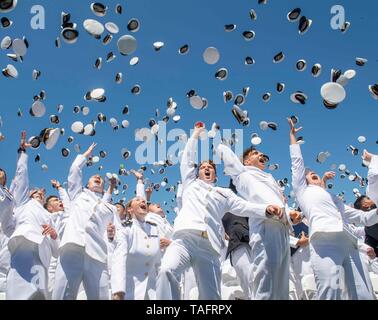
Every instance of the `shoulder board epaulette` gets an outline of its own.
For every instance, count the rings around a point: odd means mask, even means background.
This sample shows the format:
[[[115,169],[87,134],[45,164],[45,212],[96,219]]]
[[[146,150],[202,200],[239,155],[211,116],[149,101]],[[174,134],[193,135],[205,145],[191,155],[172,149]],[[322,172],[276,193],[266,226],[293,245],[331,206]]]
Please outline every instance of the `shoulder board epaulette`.
[[[150,221],[146,221],[146,223],[151,224],[149,225],[157,226],[157,224]]]
[[[126,227],[130,227],[132,224],[133,223],[131,219],[127,219],[129,220],[126,220],[122,222],[122,226]]]

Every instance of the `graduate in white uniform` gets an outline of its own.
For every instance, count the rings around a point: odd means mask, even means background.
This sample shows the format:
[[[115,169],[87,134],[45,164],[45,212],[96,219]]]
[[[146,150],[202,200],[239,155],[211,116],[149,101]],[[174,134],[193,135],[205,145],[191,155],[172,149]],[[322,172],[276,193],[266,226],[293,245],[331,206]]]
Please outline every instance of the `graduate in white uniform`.
[[[264,172],[266,163],[270,159],[265,155],[252,147],[244,151],[243,156],[242,163],[229,147],[221,143],[216,150],[224,162],[225,174],[231,177],[234,184],[239,195],[250,202],[267,205],[272,203],[278,205],[284,212],[282,218],[278,219],[265,219],[262,217],[250,214],[249,219],[249,224],[251,255],[252,266],[251,267],[251,295],[253,300],[289,300],[289,266],[290,262],[289,239],[289,232],[291,229],[291,225],[290,221],[292,212],[285,209],[287,207],[285,201],[281,188],[271,174]]]
[[[116,230],[116,246],[113,255],[111,278],[112,298],[115,300],[156,300],[156,280],[161,259],[160,243],[160,239],[157,225],[144,219],[148,213],[146,201],[140,197],[135,197],[127,203],[126,208],[127,212],[131,215],[132,219],[125,222]]]
[[[345,286],[350,299],[372,299],[369,290],[369,280],[365,276],[357,244],[357,239],[350,230],[347,223],[355,223],[369,226],[378,222],[378,216],[376,208],[366,213],[345,205],[341,199],[325,190],[324,178],[323,180],[313,171],[305,168],[300,146],[296,140],[296,134],[301,128],[296,129],[292,121],[288,119],[290,127],[290,153],[292,164],[292,185],[300,208],[309,222],[309,228],[311,263],[314,271],[318,297],[319,300],[342,299],[342,273],[345,277]],[[325,178],[331,178],[335,173],[327,173]]]
[[[53,222],[49,213],[43,206],[45,198],[45,193],[44,189],[37,189],[29,190],[28,159],[25,149],[31,146],[26,143],[26,133],[23,132],[20,146],[15,178],[11,183],[10,191],[13,195],[15,200],[15,207],[14,211],[16,220],[16,227],[8,242],[8,247],[11,254],[11,268],[8,274],[6,296],[7,300],[48,299],[48,269],[50,262],[51,256],[57,257],[59,241],[57,233],[53,227]]]
[[[68,192],[71,202],[71,207],[59,249],[60,255],[55,276],[55,284],[53,292],[53,300],[59,300],[63,299],[68,300],[76,299],[80,285],[83,281],[84,290],[88,300],[109,299],[108,287],[109,283],[109,276],[107,268],[107,244],[106,229],[109,223],[113,221],[116,210],[115,206],[111,204],[111,197],[116,184],[116,178],[110,179],[108,189],[104,194],[104,181],[100,175],[91,176],[85,188],[83,184],[82,170],[97,144],[92,144],[85,153],[78,155],[71,166],[68,178]]]
[[[137,179],[136,192],[136,196],[145,199],[148,207],[148,213],[145,220],[155,223],[158,227],[160,238],[161,246],[164,250],[171,242],[173,232],[173,228],[169,222],[166,218],[164,211],[158,203],[151,203],[151,196],[154,189],[150,186],[146,188],[144,182],[142,173],[134,170],[132,172]]]
[[[6,172],[2,169],[0,169],[0,292],[5,294],[6,288],[6,280],[8,272],[10,268],[10,253],[8,249],[8,242],[9,238],[14,231],[16,222],[13,214],[14,204],[14,199],[13,197],[7,188],[7,177]]]
[[[51,180],[52,185],[58,192],[59,196],[51,195],[47,197],[44,205],[45,209],[50,213],[53,221],[54,227],[58,234],[59,239],[62,239],[65,226],[70,210],[70,200],[67,192],[61,185],[58,180]],[[51,296],[54,286],[55,280],[55,275],[57,264],[58,259],[53,257],[51,260],[48,272],[49,276],[49,283],[48,287],[49,291],[49,295]]]
[[[217,300],[221,298],[220,288],[221,280],[220,257],[221,249],[225,247],[224,239],[225,235],[221,219],[227,211],[242,216],[249,216],[252,212],[264,219],[268,219],[267,212],[277,215],[281,215],[281,208],[273,203],[265,205],[256,205],[246,201],[235,195],[230,189],[217,187],[214,184],[216,177],[216,168],[212,161],[205,161],[196,166],[196,155],[199,135],[204,131],[204,123],[196,123],[193,134],[189,139],[183,152],[180,166],[181,178],[183,187],[182,196],[182,207],[174,223],[173,242],[169,245],[163,258],[158,280],[157,295],[158,299],[171,300],[176,300],[180,299],[179,284],[181,275],[189,266],[193,267],[199,291],[199,299]]]
[[[119,202],[115,204],[115,205],[117,212],[117,217],[115,217],[114,221],[109,223],[107,227],[107,258],[108,270],[110,278],[111,278],[111,271],[112,267],[113,255],[116,244],[115,237],[116,233],[116,229],[118,228],[128,220],[132,218],[127,214],[125,206],[123,202]]]

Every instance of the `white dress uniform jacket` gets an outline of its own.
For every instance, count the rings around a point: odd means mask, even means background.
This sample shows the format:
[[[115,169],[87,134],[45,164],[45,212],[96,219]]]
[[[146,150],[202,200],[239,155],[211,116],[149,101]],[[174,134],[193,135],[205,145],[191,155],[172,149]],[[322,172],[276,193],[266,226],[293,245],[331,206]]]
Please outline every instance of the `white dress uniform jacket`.
[[[157,226],[147,221],[140,221],[136,218],[126,223],[116,231],[116,247],[113,254],[111,286],[113,293],[121,292],[125,293],[125,300],[143,300],[145,299],[152,300],[156,299],[156,280],[160,263],[161,255],[159,244],[160,238],[158,232]]]
[[[373,156],[368,168],[369,168],[367,177],[368,181],[367,190],[366,188],[367,195],[370,199],[374,201],[374,203],[378,205],[378,155],[373,155]]]
[[[166,218],[167,217],[163,217],[158,214],[151,212],[149,212],[146,217],[146,221],[149,221],[157,225],[159,233],[160,236],[164,238],[171,239],[172,237],[173,232],[173,228],[169,222]],[[145,190],[145,186],[143,182],[139,181],[138,182],[136,188],[136,196],[142,198],[146,200]]]
[[[174,233],[184,230],[192,230],[207,231],[211,245],[220,255],[221,249],[225,247],[224,238],[225,233],[221,219],[226,212],[230,212],[236,215],[246,217],[254,216],[267,221],[266,209],[268,205],[273,204],[273,202],[261,204],[253,201],[248,202],[236,195],[229,189],[214,186],[197,179],[197,170],[195,164],[195,153],[197,149],[198,139],[190,138],[184,151],[180,168],[183,188],[182,197],[182,208],[174,223]]]
[[[111,200],[111,195],[106,192],[103,196],[95,193],[83,187],[82,176],[82,169],[86,162],[86,158],[82,155],[78,155],[71,167],[68,179],[68,194],[71,201],[71,206],[69,216],[66,223],[64,232],[60,247],[61,249],[67,244],[75,244],[79,246],[85,247],[85,251],[90,257],[103,263],[107,262],[107,241],[104,236],[108,224],[113,221],[116,210],[114,206],[109,203]]]
[[[262,219],[266,219],[266,205],[258,205],[248,202],[237,196],[229,189],[213,186],[197,178],[197,172],[195,164],[198,140],[190,137],[183,152],[180,167],[182,183],[182,207],[174,223],[173,241],[168,247],[163,258],[158,283],[158,299],[180,299],[179,284],[181,275],[188,267],[192,266],[199,286],[199,299],[220,299],[221,272],[220,267],[220,254],[225,245],[224,239],[225,233],[222,221],[223,216],[227,211],[242,216],[258,215]]]
[[[103,195],[97,194],[83,187],[82,169],[86,162],[86,158],[82,155],[78,155],[71,166],[68,178],[68,194],[71,201],[70,208],[66,222],[60,247],[60,256],[55,276],[55,284],[53,292],[53,300],[66,299],[76,299],[81,282],[83,282],[87,298],[92,300],[109,298],[108,289],[109,274],[107,268],[107,256],[108,240],[106,236],[106,228],[109,223],[113,221],[116,210],[115,206],[109,203],[111,200],[111,195],[107,193]]]
[[[16,222],[15,219],[13,212],[15,203],[14,204],[14,199],[12,195],[6,188],[1,185],[0,186],[0,223],[3,233],[9,238],[14,231]]]
[[[17,164],[16,174],[10,189],[15,199],[15,207],[14,211],[16,220],[16,226],[14,231],[9,240],[8,245],[11,255],[11,269],[8,276],[7,285],[7,299],[28,299],[38,292],[43,294],[46,298],[47,288],[47,270],[52,256],[57,257],[58,253],[59,239],[54,240],[49,236],[42,235],[42,224],[53,226],[53,222],[48,211],[45,210],[41,203],[33,199],[29,198],[29,182],[27,161],[28,157],[26,153],[22,152],[19,157]],[[32,270],[34,266],[41,266],[42,279],[40,280],[38,285],[31,282],[36,271]],[[29,265],[29,271],[24,269]],[[26,259],[26,253],[30,255]]]
[[[70,210],[70,200],[67,191],[62,187],[58,189],[58,191],[60,200],[63,202],[64,207],[64,211],[55,212],[51,213],[53,224],[56,231],[60,240],[62,239],[65,226]],[[53,257],[51,260],[48,272],[49,276],[49,284],[48,288],[50,296],[53,290],[55,282],[55,274],[57,266],[58,259]]]
[[[267,219],[257,216],[249,216],[249,222],[250,242],[253,264],[251,269],[252,293],[252,299],[257,300],[285,300],[289,299],[289,267],[290,261],[289,238],[289,232],[291,229],[289,214],[288,210],[285,209],[285,220]],[[224,168],[225,174],[231,177],[239,195],[251,202],[266,206],[270,204],[286,208],[282,192],[278,184],[272,175],[263,171],[256,167],[248,166],[244,166],[239,159],[230,148],[222,144],[217,147],[217,151],[224,163]]]
[[[331,194],[321,187],[314,185],[308,185],[305,176],[305,168],[300,146],[293,143],[290,147],[290,152],[292,163],[292,184],[298,203],[309,223],[311,262],[314,270],[319,299],[341,299],[342,287],[334,284],[341,280],[341,269],[345,274],[345,283],[351,299],[371,299],[369,279],[364,276],[364,269],[358,251],[358,239],[347,223],[355,223],[369,226],[378,222],[377,210],[365,212],[347,206],[336,196]]]

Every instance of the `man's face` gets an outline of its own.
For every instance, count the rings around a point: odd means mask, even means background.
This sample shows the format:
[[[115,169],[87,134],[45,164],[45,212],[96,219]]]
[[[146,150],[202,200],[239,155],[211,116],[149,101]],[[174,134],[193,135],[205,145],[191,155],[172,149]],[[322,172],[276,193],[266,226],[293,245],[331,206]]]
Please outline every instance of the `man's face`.
[[[47,206],[47,210],[51,213],[60,212],[60,211],[64,211],[64,206],[62,201],[56,197],[53,197],[48,200]]]
[[[375,203],[368,197],[366,197],[362,199],[361,204],[361,210],[366,211],[372,210],[372,209],[376,208],[376,207]]]
[[[104,181],[100,175],[95,175],[91,177],[88,182],[88,189],[94,192],[99,193],[103,193],[104,189]]]
[[[147,205],[145,200],[137,197],[132,200],[131,205],[127,210],[130,215],[140,219],[144,219],[148,212],[147,209]]]
[[[34,192],[33,193],[31,196],[32,199],[34,199],[42,204],[45,202],[45,190],[43,189],[39,189]]]
[[[244,165],[247,166],[253,166],[258,168],[261,170],[265,170],[266,162],[268,162],[268,157],[259,151],[258,150],[254,150],[250,152],[247,158],[247,159],[244,160]]]
[[[322,182],[320,177],[315,172],[311,171],[306,174],[306,180],[309,186],[310,185],[314,185],[321,186],[321,182]]]
[[[165,216],[163,209],[160,206],[160,204],[151,204],[149,207],[149,211],[159,215],[163,217]]]
[[[7,181],[6,175],[4,171],[0,170],[0,185],[5,186]]]
[[[126,217],[126,212],[125,208],[121,205],[120,204],[116,204],[117,212],[121,220],[124,220]]]
[[[200,166],[198,175],[199,179],[207,183],[214,183],[214,182],[216,178],[216,173],[214,168],[211,164],[207,162],[203,162]]]

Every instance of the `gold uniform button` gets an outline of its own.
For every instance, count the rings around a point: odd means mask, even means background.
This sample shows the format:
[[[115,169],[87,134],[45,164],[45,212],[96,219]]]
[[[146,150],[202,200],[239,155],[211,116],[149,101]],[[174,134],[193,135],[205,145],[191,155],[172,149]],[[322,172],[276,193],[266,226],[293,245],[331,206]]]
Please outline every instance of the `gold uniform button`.
[[[150,246],[151,245],[147,244],[147,248],[150,248]]]
[[[149,238],[146,236],[143,238],[147,240]]]

